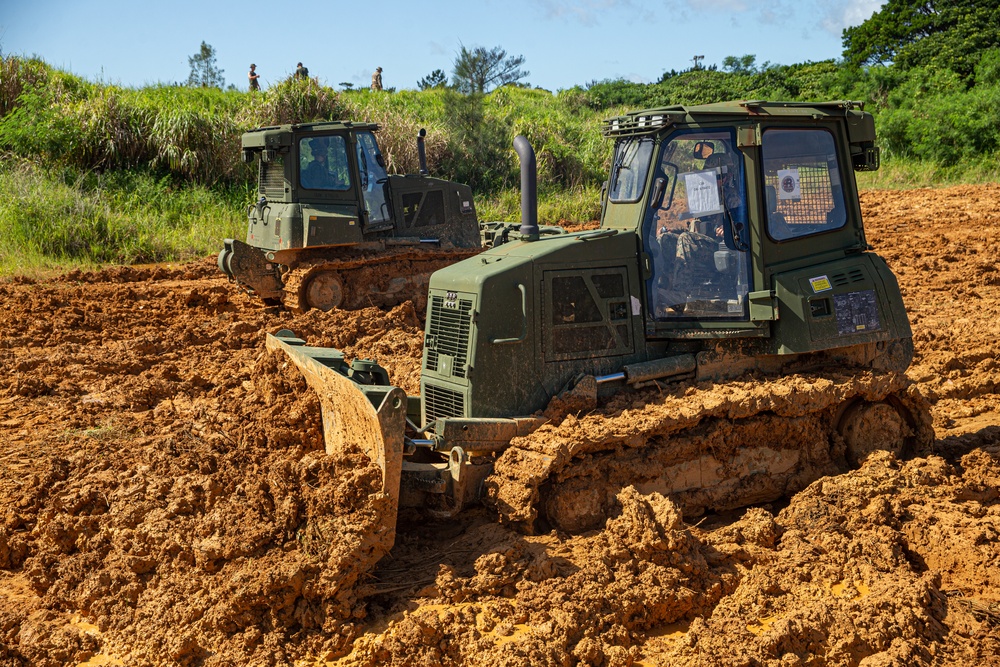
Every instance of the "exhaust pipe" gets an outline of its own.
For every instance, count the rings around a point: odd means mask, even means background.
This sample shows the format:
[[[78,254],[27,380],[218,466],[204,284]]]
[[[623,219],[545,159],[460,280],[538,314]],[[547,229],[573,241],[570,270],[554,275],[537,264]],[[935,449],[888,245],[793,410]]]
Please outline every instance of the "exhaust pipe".
[[[521,200],[521,224],[520,231],[523,241],[538,241],[540,233],[537,218],[537,182],[535,154],[529,141],[521,134],[514,138],[514,148],[518,155],[520,162]]]
[[[419,163],[419,174],[425,176],[429,174],[426,157],[425,144],[426,130],[422,128],[418,131],[417,144]]]

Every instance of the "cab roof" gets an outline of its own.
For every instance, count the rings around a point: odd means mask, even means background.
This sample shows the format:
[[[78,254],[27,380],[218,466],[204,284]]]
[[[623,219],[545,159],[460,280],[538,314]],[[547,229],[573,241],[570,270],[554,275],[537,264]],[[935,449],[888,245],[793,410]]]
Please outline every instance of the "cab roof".
[[[301,136],[315,133],[319,134],[337,131],[350,131],[354,132],[365,131],[375,132],[379,130],[379,125],[375,123],[346,121],[323,121],[317,122],[278,125],[261,127],[247,132],[242,135],[242,147],[248,149],[271,147],[277,145],[289,145],[292,136]]]
[[[726,116],[736,119],[765,116],[816,118],[820,117],[845,116],[862,117],[871,115],[863,112],[864,102],[847,100],[823,102],[790,102],[755,100],[741,100],[699,105],[677,105],[641,110],[605,120],[602,127],[603,136],[610,137],[651,134],[671,125],[684,124],[693,124]]]

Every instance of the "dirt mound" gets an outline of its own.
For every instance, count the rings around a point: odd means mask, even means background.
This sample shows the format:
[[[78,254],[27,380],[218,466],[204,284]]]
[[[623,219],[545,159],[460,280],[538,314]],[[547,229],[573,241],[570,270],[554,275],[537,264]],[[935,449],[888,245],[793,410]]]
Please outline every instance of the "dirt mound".
[[[932,455],[902,462],[889,455],[871,457],[859,470],[825,476],[781,503],[696,519],[666,497],[628,485],[608,500],[607,521],[582,535],[516,533],[485,508],[472,508],[453,521],[401,520],[394,550],[375,566],[368,529],[381,509],[378,472],[350,450],[340,459],[322,454],[318,403],[286,360],[263,352],[264,333],[286,328],[314,343],[379,361],[406,392],[418,392],[422,333],[413,306],[293,316],[259,306],[216,274],[213,260],[169,267],[114,268],[45,280],[0,282],[0,438],[0,666],[59,665],[116,660],[129,665],[525,664],[654,665],[992,665],[1000,651],[1000,589],[996,567],[1000,532],[1000,422],[997,397],[1000,315],[1000,186],[863,194],[868,239],[898,274],[912,322],[917,356],[908,378],[931,405],[936,435]],[[526,447],[626,436],[593,417],[571,415]],[[750,383],[697,388],[697,395],[723,412],[761,400]],[[660,414],[646,397],[620,396],[610,408],[638,425]],[[788,379],[783,410],[799,410],[818,380]],[[657,396],[662,403],[689,403],[693,396]]]
[[[93,636],[62,628],[57,612],[81,613],[103,633],[103,648],[134,664],[199,664],[214,655],[261,664],[285,664],[295,652],[285,648],[296,634],[302,649],[337,650],[352,637],[354,622],[364,615],[365,575],[374,567],[372,523],[384,509],[380,471],[355,451],[341,460],[324,455],[319,402],[283,356],[263,353],[263,333],[287,327],[321,344],[336,345],[352,356],[382,357],[394,381],[414,392],[419,377],[420,329],[409,303],[388,313],[372,308],[338,317],[314,312],[294,319],[254,307],[218,278],[116,282],[114,270],[106,281],[80,282],[69,277],[29,287],[0,286],[9,317],[0,353],[5,372],[0,380],[0,402],[6,415],[0,426],[9,443],[3,454],[0,566],[41,600],[37,606],[6,607],[2,650],[31,664],[65,664],[95,651]]]

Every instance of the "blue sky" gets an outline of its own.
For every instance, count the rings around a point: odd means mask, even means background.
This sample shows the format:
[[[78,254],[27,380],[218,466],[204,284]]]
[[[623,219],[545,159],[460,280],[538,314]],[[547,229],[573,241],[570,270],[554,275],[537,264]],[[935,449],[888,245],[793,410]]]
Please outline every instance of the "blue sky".
[[[304,0],[289,2],[186,0],[147,2],[140,0],[0,0],[0,51],[6,55],[36,55],[53,65],[90,79],[129,86],[186,81],[189,72],[188,57],[198,52],[202,40],[213,46],[227,82],[245,88],[249,63],[256,63],[264,86],[288,76],[300,59],[321,82],[339,88],[341,81],[367,87],[374,67],[382,66],[385,87],[415,88],[418,80],[436,68],[449,73],[459,47],[502,46],[509,54],[525,56],[526,82],[554,91],[613,77],[648,83],[658,80],[664,71],[688,68],[694,55],[704,56],[703,65],[720,64],[727,55],[755,54],[759,63],[790,64],[841,57],[843,28],[861,23],[880,7],[884,0],[473,0],[351,2]]]

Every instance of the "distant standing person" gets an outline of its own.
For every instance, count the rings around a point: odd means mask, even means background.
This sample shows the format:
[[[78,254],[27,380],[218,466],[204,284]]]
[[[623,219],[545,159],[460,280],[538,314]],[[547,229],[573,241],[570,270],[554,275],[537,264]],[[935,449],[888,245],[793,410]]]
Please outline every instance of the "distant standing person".
[[[375,71],[372,75],[372,79],[371,88],[372,91],[380,91],[383,89],[382,84],[382,74],[381,76],[382,68],[378,66]]]
[[[260,91],[260,86],[259,81],[260,75],[256,73],[256,64],[251,64],[248,74],[249,84],[249,91]]]
[[[296,80],[304,80],[308,79],[308,68],[304,67],[302,62],[298,62],[297,65],[294,76]]]

